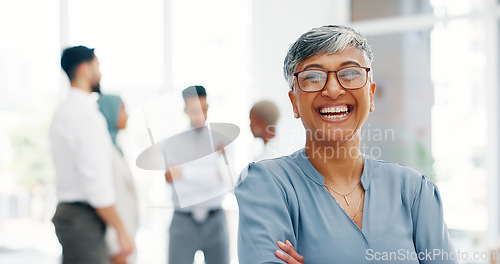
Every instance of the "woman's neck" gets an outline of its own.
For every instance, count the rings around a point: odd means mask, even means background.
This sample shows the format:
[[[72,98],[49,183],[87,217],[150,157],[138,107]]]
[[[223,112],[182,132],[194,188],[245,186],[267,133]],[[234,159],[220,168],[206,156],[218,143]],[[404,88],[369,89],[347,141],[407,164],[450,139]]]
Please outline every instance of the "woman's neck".
[[[359,182],[363,169],[363,158],[360,149],[360,139],[359,136],[342,142],[320,141],[312,141],[308,140],[306,143],[305,152],[311,163],[325,179],[325,184],[336,187],[340,189],[344,188],[348,188]]]

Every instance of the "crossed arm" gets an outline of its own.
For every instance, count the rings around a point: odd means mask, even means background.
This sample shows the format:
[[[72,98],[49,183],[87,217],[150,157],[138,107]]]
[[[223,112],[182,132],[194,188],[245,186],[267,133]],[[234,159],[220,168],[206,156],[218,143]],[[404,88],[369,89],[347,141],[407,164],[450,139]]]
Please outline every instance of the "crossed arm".
[[[293,222],[295,210],[291,210],[289,206],[293,207],[297,206],[297,200],[293,195],[289,195],[290,191],[285,190],[281,181],[272,177],[266,167],[259,164],[251,164],[247,169],[242,172],[242,181],[235,190],[240,210],[238,244],[238,248],[240,263],[244,264],[249,263],[273,263],[304,264],[303,258],[297,251],[293,245],[297,243],[295,235],[297,231]]]

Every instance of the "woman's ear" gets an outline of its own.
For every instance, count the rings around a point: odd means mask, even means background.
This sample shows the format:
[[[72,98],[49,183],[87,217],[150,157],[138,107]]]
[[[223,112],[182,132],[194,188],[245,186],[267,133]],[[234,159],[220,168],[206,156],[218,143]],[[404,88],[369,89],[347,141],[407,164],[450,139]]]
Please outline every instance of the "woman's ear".
[[[374,109],[375,105],[374,107],[374,96],[376,88],[376,83],[374,82],[373,81],[370,85],[369,91],[370,95],[370,109]]]
[[[293,89],[288,92],[288,94],[289,98],[292,105],[293,111],[294,113],[299,114],[297,104],[296,94]]]

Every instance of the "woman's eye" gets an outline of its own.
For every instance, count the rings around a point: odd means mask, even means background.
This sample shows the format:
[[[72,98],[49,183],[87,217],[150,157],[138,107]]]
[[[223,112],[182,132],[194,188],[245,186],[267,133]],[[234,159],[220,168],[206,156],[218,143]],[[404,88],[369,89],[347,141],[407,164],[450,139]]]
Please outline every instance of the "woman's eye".
[[[325,77],[321,74],[317,73],[310,73],[306,75],[304,79],[306,81],[315,82],[319,82],[323,80],[324,78]]]
[[[362,76],[361,72],[357,70],[345,70],[347,71],[343,71],[339,76],[341,78],[346,80],[350,80],[355,79],[361,76]]]

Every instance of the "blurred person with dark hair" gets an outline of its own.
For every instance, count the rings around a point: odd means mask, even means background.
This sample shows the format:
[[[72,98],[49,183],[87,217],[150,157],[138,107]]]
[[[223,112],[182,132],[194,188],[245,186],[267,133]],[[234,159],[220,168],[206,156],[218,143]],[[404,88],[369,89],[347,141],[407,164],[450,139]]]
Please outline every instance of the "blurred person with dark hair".
[[[267,100],[263,100],[254,104],[250,111],[249,117],[250,121],[250,126],[252,133],[255,138],[261,138],[264,143],[264,150],[259,155],[255,157],[255,161],[260,161],[260,160],[273,158],[281,156],[283,151],[282,146],[276,133],[276,126],[280,115],[278,107],[272,102]]]
[[[250,164],[241,174],[240,182],[235,191],[239,207],[239,227],[238,242],[239,264],[301,263],[426,263],[459,263],[444,220],[443,206],[437,186],[421,173],[405,166],[377,160],[361,152],[361,132],[363,124],[375,109],[375,84],[372,70],[373,54],[367,39],[352,28],[339,25],[330,25],[312,29],[301,35],[289,49],[284,62],[283,72],[290,89],[288,93],[295,118],[301,120],[306,135],[305,146],[291,155]]]
[[[94,53],[94,49],[90,49],[84,46],[75,46],[64,50],[61,59],[61,66],[69,78],[72,87],[78,88],[88,92],[90,86],[90,92],[100,93],[100,84],[101,74],[99,68],[99,62]]]
[[[197,250],[203,251],[206,264],[229,264],[229,238],[225,213],[221,206],[224,198],[224,187],[225,181],[221,173],[221,153],[217,138],[205,125],[208,111],[207,94],[203,86],[198,85],[188,87],[181,93],[185,103],[184,113],[189,117],[191,130],[182,133],[176,142],[163,146],[167,167],[165,178],[172,188],[175,207],[169,231],[169,241],[168,264],[192,264]],[[179,159],[190,160],[188,162],[173,166],[170,164],[178,164]],[[211,150],[209,155],[204,155],[204,150]]]
[[[138,210],[137,199],[133,177],[129,167],[117,142],[117,136],[119,131],[126,128],[128,116],[125,110],[125,105],[119,96],[113,95],[106,95],[102,94],[97,101],[100,110],[107,122],[108,130],[114,145],[112,151],[113,177],[116,197],[115,208],[130,236],[134,239],[138,225]],[[111,258],[113,264],[130,264],[135,262],[136,254],[133,253],[127,257],[120,255],[120,249],[117,238],[117,233],[113,226],[108,226],[106,233],[106,241],[110,252]]]
[[[58,204],[53,220],[57,237],[62,246],[63,264],[91,264],[109,263],[109,257],[104,238],[107,224],[113,226],[117,232],[121,256],[128,256],[133,250],[133,242],[115,209],[115,196],[112,173],[112,144],[103,115],[99,112],[98,105],[89,95],[93,92],[100,92],[99,86],[101,75],[99,68],[99,62],[92,49],[82,46],[76,46],[64,50],[61,59],[61,66],[68,76],[71,83],[71,87],[68,96],[56,111],[50,129],[51,148],[56,172],[56,193]]]

